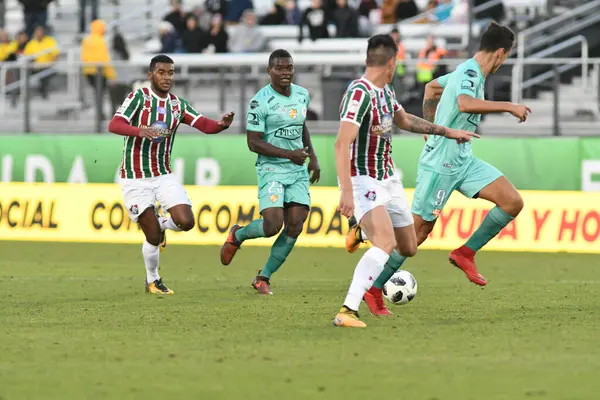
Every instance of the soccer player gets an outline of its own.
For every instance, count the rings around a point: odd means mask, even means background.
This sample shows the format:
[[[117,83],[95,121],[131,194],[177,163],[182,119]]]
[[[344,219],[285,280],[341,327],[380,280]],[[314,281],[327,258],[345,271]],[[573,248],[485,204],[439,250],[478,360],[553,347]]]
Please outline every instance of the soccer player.
[[[164,283],[158,273],[159,259],[159,245],[161,252],[166,244],[165,230],[188,231],[194,227],[194,217],[191,207],[191,203],[183,186],[171,172],[170,159],[176,131],[180,123],[192,126],[206,134],[216,134],[229,127],[233,121],[234,113],[228,113],[219,121],[209,119],[201,115],[185,100],[171,93],[174,76],[174,61],[166,55],[159,55],[151,59],[148,75],[152,87],[139,89],[129,94],[111,121],[108,128],[110,132],[125,136],[123,156],[121,166],[121,183],[125,206],[132,221],[139,223],[146,239],[141,248],[146,269],[146,292],[153,294],[174,294]],[[159,219],[156,213],[155,206],[157,200],[163,210],[168,211],[169,215]]]
[[[345,94],[341,106],[341,122],[335,146],[336,168],[341,190],[339,209],[341,214],[349,218],[354,214],[374,246],[363,255],[356,268],[349,291],[342,308],[333,321],[333,325],[345,327],[367,327],[358,317],[358,309],[362,299],[384,267],[393,250],[397,248],[399,253],[407,257],[414,256],[417,244],[413,221],[399,176],[395,172],[395,168],[391,158],[391,135],[393,122],[402,129],[416,133],[426,133],[456,140],[462,144],[478,134],[438,126],[405,112],[396,100],[391,83],[395,69],[397,45],[390,35],[376,35],[368,40],[366,67],[363,77],[352,82]]]
[[[523,206],[523,201],[519,193],[504,175],[491,165],[473,156],[470,142],[459,145],[445,138],[430,135],[420,156],[416,188],[412,205],[418,244],[423,243],[433,229],[438,216],[453,191],[457,190],[469,198],[483,198],[495,204],[479,227],[463,246],[451,252],[449,256],[450,262],[462,270],[470,281],[482,286],[488,283],[478,271],[474,259],[475,253],[494,237],[519,214]],[[484,100],[484,83],[487,76],[496,72],[508,57],[515,41],[515,34],[507,27],[492,23],[482,35],[479,49],[473,57],[457,67],[455,71],[427,84],[423,105],[425,119],[447,127],[475,131],[480,121],[481,114],[507,112],[524,122],[531,110],[524,105]],[[406,259],[404,255],[394,254],[388,261],[385,268],[365,297],[371,312],[377,315],[390,314],[383,302],[382,287],[401,266]],[[360,227],[356,225],[350,231],[346,240],[347,251],[355,252],[362,240]]]
[[[223,265],[229,265],[243,242],[250,239],[273,236],[280,232],[272,247],[267,262],[252,282],[252,286],[261,294],[272,294],[270,286],[270,278],[282,265],[292,250],[301,232],[309,211],[310,203],[309,183],[317,182],[320,177],[320,168],[305,121],[310,100],[308,91],[303,87],[293,84],[294,68],[292,57],[286,50],[279,49],[270,54],[267,70],[271,83],[260,90],[251,100],[247,114],[247,141],[249,149],[258,154],[256,165],[258,180],[258,195],[260,211],[262,217],[243,227],[237,224],[232,227],[221,251],[221,261]],[[307,157],[310,162],[305,166]]]

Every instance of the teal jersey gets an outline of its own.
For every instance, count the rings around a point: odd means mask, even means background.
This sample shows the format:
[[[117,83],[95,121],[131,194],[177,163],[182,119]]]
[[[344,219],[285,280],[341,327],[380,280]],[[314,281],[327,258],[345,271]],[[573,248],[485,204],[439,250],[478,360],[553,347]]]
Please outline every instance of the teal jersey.
[[[481,118],[480,114],[461,113],[458,108],[458,96],[465,94],[480,99],[484,99],[484,85],[485,79],[478,62],[471,58],[457,67],[455,71],[436,79],[443,88],[443,92],[436,111],[435,124],[451,128],[475,132]],[[419,161],[419,166],[424,169],[447,175],[456,174],[467,168],[473,158],[471,142],[459,144],[454,140],[435,135],[430,135],[421,154]]]
[[[303,148],[303,128],[310,100],[308,90],[295,84],[291,84],[291,93],[289,97],[279,94],[269,84],[261,89],[250,101],[246,119],[246,130],[264,133],[263,140],[279,148],[292,151]],[[293,163],[288,159],[270,157],[258,155],[256,165],[263,170],[274,172],[292,172],[307,168]]]

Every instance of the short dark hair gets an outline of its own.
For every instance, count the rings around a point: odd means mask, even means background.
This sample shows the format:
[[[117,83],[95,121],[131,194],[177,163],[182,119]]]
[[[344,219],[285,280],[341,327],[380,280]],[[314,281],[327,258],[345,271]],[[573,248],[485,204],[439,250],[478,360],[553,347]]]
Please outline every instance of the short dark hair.
[[[149,66],[149,71],[152,72],[155,70],[156,64],[161,63],[170,64],[174,64],[174,62],[169,56],[162,54],[161,54],[152,58]]]
[[[388,34],[379,34],[373,36],[368,40],[367,53],[367,66],[383,66],[391,59],[395,58],[398,50],[397,45],[392,37]]]
[[[515,33],[509,28],[492,21],[482,35],[480,42],[479,51],[493,52],[499,49],[511,50],[515,43]]]
[[[268,64],[269,68],[273,67],[277,59],[284,58],[292,58],[291,54],[286,50],[282,49],[277,49],[270,54]]]

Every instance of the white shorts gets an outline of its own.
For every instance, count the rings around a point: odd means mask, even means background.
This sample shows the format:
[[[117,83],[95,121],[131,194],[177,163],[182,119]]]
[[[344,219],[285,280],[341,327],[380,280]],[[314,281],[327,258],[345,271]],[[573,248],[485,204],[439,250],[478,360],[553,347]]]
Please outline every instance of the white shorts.
[[[354,217],[360,222],[364,215],[378,206],[385,206],[388,211],[394,228],[399,228],[408,226],[414,223],[412,213],[405,195],[403,185],[398,175],[394,175],[386,180],[379,181],[369,176],[357,176],[351,177],[353,186],[354,200]]]
[[[173,174],[168,174],[152,178],[134,179],[123,179],[121,180],[124,203],[130,217],[133,222],[137,222],[139,215],[145,211],[148,207],[155,207],[157,200],[161,207],[165,212],[174,206],[182,204],[186,204],[191,206],[191,202],[184,187]]]

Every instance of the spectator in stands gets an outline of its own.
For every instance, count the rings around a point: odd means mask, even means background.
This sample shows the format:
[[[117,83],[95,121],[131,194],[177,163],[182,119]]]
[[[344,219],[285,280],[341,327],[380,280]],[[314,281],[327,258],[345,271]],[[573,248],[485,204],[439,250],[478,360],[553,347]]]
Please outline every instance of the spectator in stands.
[[[236,29],[231,39],[230,48],[231,52],[238,53],[259,52],[265,49],[266,41],[260,29],[256,24],[256,17],[253,11],[249,10],[246,10],[243,15],[242,24],[236,27]]]
[[[285,23],[286,15],[286,11],[284,7],[284,4],[282,0],[276,0],[273,4],[268,13],[262,17],[260,21],[260,25],[281,25]]]
[[[204,4],[205,10],[212,15],[217,14],[219,14],[224,18],[226,14],[227,8],[227,4],[226,0],[206,0]]]
[[[161,46],[160,53],[174,53],[178,51],[179,47],[179,39],[177,34],[173,26],[170,22],[164,20],[159,23],[159,31]]]
[[[359,11],[359,15],[364,17],[369,18],[372,11],[378,9],[378,5],[376,0],[361,0],[358,10]]]
[[[445,49],[438,47],[435,43],[433,36],[430,36],[427,41],[425,47],[420,52],[418,56],[419,62],[417,65],[417,82],[422,85],[424,91],[424,85],[431,81],[435,78],[439,60],[446,55],[447,51]]]
[[[356,10],[349,7],[346,0],[337,0],[337,8],[333,12],[333,17],[336,28],[336,37],[341,38],[352,38],[359,37],[359,28],[358,13]]]
[[[52,74],[47,74],[44,72],[52,67],[52,63],[56,61],[60,53],[56,40],[52,37],[46,34],[46,30],[44,26],[38,26],[35,29],[33,38],[26,44],[23,55],[35,57],[34,62],[36,66],[35,71],[38,73],[43,73],[46,75],[40,78],[40,94],[45,100],[48,96],[48,92],[49,84]]]
[[[398,49],[396,57],[396,68],[393,81],[393,86],[395,90],[397,98],[399,98],[404,95],[405,87],[404,82],[405,70],[406,50],[401,37],[399,30],[395,27],[390,33],[397,45]]]
[[[185,15],[181,7],[181,4],[179,0],[172,0],[171,3],[172,8],[170,13],[167,14],[162,20],[168,22],[172,25],[176,34],[180,36],[186,28],[186,22]]]
[[[299,25],[302,17],[302,14],[298,8],[295,0],[286,0],[285,5],[286,10],[285,23],[289,25]]]
[[[397,0],[383,0],[381,8],[381,24],[395,24],[397,21],[396,9],[397,5]]]
[[[403,20],[412,18],[418,15],[419,11],[417,6],[414,0],[398,0],[398,4],[396,8],[396,17],[399,22]]]
[[[16,53],[17,46],[16,41],[11,41],[9,35],[5,30],[1,29],[0,32],[0,62],[6,61],[12,54]]]
[[[458,23],[463,24],[468,23],[468,19],[469,7],[468,0],[455,0],[455,4],[450,13],[449,20],[453,23]]]
[[[236,24],[242,20],[243,13],[247,10],[253,10],[253,5],[251,0],[229,0],[226,12],[225,21],[229,24]]]
[[[90,34],[82,40],[80,54],[81,61],[85,63],[109,63],[111,61],[107,43],[104,38],[106,27],[105,21],[99,20],[93,20],[90,25]],[[83,73],[86,79],[94,91],[96,98],[104,99],[104,94],[109,81],[113,81],[116,77],[116,72],[112,66],[96,67],[98,66],[83,66]],[[100,115],[101,120],[105,120],[104,115]]]
[[[216,14],[212,16],[211,24],[211,28],[209,32],[208,43],[213,46],[215,53],[228,53],[228,46],[229,36],[226,31],[223,23],[223,19],[220,14]]]
[[[46,26],[48,12],[47,11],[49,3],[54,0],[17,0],[22,4],[24,13],[25,30],[28,36],[31,37],[34,31],[37,26]]]
[[[86,13],[87,6],[89,5],[91,9],[91,21],[97,20],[99,17],[98,8],[99,4],[99,0],[79,0],[79,17],[80,27],[79,33],[81,34],[85,32],[86,24],[87,24]]]
[[[109,88],[110,100],[111,98],[112,113],[114,114],[119,106],[120,106],[128,94],[131,90],[136,77],[132,72],[131,68],[117,64],[116,71],[116,78],[113,83]],[[115,62],[124,62],[129,60],[129,52],[124,37],[117,31],[114,32],[111,49],[112,51],[112,57]]]
[[[181,45],[183,49],[186,53],[202,53],[208,44],[208,39],[206,33],[198,26],[198,22],[194,14],[189,14],[186,21],[186,30],[182,33],[181,40]],[[219,13],[214,15],[220,15]]]
[[[299,36],[298,41],[302,43],[303,37],[303,29],[304,25],[307,25],[309,29],[309,34],[312,41],[324,38],[329,38],[329,35],[327,25],[328,20],[326,11],[321,0],[312,0],[312,5],[304,11],[299,27]]]

